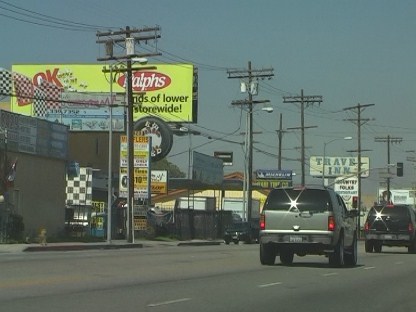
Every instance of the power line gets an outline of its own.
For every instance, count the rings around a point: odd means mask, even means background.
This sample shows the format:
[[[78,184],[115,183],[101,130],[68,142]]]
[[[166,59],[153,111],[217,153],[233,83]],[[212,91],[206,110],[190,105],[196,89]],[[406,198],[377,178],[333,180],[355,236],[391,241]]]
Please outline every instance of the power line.
[[[315,103],[322,103],[323,99],[320,95],[305,96],[302,88],[300,96],[291,96],[283,97],[284,103],[301,103],[301,126],[294,128],[286,128],[289,129],[301,129],[301,184],[305,186],[305,141],[304,137],[306,128],[316,128],[316,126],[305,127],[304,122],[304,114],[305,106],[313,105]]]
[[[0,14],[3,16],[23,22],[34,24],[41,26],[77,31],[95,31],[99,29],[109,28],[108,26],[96,25],[89,24],[76,22],[70,20],[62,19],[40,13],[30,10],[25,9],[21,7],[14,5],[5,1],[0,1],[0,3],[15,9],[11,9],[0,5],[0,9],[22,16],[27,17],[33,20],[33,21],[20,18],[4,14]],[[50,23],[48,24],[41,23],[37,21],[39,21]]]

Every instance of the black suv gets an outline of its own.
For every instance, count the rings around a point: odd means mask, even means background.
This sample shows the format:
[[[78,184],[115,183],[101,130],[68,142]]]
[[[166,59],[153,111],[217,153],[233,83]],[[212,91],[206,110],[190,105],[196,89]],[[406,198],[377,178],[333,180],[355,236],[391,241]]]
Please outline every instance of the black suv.
[[[258,228],[251,226],[249,222],[238,222],[232,224],[226,228],[224,235],[224,241],[226,244],[230,244],[230,242],[234,242],[234,244],[238,244],[241,241],[249,244],[254,241],[258,242]]]
[[[415,211],[409,205],[394,205],[389,204],[385,205],[376,205],[371,208],[369,212],[364,226],[365,242],[365,252],[373,252],[381,253],[383,245],[388,246],[400,246],[407,247],[409,253],[416,253],[416,237],[415,233],[416,229],[415,218]]]
[[[278,188],[274,189],[269,193],[260,216],[260,232],[259,236],[260,250],[260,262],[264,265],[274,265],[275,257],[279,254],[281,263],[288,265],[293,262],[294,255],[303,256],[310,254],[328,256],[330,266],[357,265],[357,224],[356,219],[358,215],[357,210],[348,210],[341,196],[332,189],[324,186],[299,186],[301,187]]]

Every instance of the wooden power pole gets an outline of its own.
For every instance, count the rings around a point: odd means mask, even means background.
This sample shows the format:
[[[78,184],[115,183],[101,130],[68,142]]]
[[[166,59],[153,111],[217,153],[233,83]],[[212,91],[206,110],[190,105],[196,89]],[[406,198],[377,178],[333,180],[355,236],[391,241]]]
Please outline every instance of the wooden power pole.
[[[315,103],[322,103],[323,99],[320,95],[305,96],[302,88],[300,96],[291,96],[283,97],[284,103],[294,103],[301,104],[301,126],[294,128],[287,128],[290,129],[301,129],[301,184],[305,186],[305,141],[304,136],[305,138],[305,128],[316,128],[316,126],[305,127],[304,122],[304,115],[305,105],[307,106],[311,105]]]
[[[232,105],[244,105],[248,106],[248,159],[247,174],[246,178],[247,182],[246,184],[247,188],[247,221],[251,223],[252,199],[253,158],[253,105],[263,103],[269,102],[269,100],[257,101],[253,100],[253,95],[257,95],[257,79],[271,78],[274,74],[272,68],[266,69],[253,69],[250,61],[249,60],[247,69],[239,70],[227,70],[228,78],[233,79],[243,79],[247,80],[248,99],[236,101],[232,101]],[[246,150],[245,154],[247,154]]]

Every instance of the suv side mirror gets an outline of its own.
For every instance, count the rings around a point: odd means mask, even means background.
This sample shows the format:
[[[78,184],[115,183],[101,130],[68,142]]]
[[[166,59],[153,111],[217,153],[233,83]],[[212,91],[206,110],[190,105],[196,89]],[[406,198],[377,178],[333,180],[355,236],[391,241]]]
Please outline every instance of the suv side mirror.
[[[351,209],[353,210],[349,210],[347,214],[348,217],[357,217],[359,216],[359,212],[358,209]]]

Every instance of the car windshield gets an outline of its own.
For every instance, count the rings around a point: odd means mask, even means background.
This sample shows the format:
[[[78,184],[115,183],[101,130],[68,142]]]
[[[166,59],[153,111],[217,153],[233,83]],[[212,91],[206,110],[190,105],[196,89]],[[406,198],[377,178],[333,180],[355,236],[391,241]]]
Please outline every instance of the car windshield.
[[[275,210],[299,212],[307,211],[312,212],[324,212],[332,209],[330,202],[329,192],[325,190],[315,189],[304,189],[300,190],[292,189],[274,189],[269,195],[266,201],[264,206],[264,210]]]

